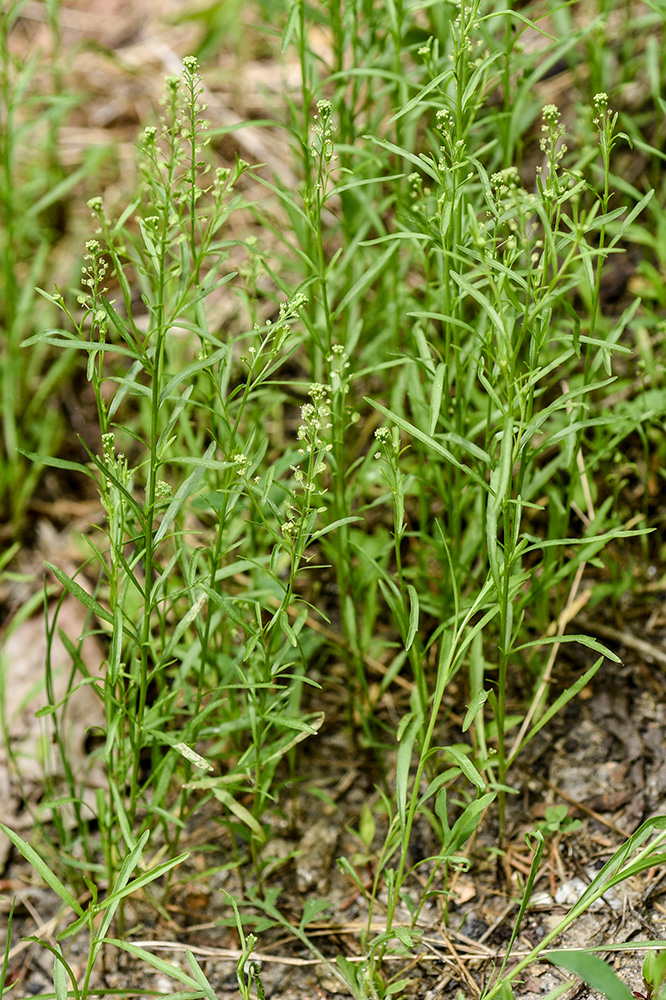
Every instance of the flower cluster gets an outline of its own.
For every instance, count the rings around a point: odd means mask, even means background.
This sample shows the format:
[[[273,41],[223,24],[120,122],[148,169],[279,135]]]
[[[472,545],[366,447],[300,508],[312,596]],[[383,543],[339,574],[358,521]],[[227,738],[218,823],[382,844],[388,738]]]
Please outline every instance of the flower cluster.
[[[465,161],[465,140],[455,138],[456,130],[454,116],[446,109],[441,109],[437,112],[436,119],[437,127],[443,137],[443,143],[440,147],[441,156],[439,160],[438,167],[442,172],[460,167]]]
[[[391,430],[385,426],[381,426],[375,430],[375,439],[379,442],[380,448],[373,456],[377,460],[384,458],[391,461],[399,452],[399,440],[397,434],[392,434]]]
[[[186,56],[183,60],[183,72],[180,89],[183,99],[183,104],[179,111],[178,123],[182,137],[192,145],[195,154],[210,142],[210,136],[205,134],[210,127],[210,121],[198,116],[207,110],[207,104],[199,103],[204,91],[204,86],[199,71],[198,60],[193,56]],[[198,162],[192,165],[201,168],[205,164]]]
[[[104,432],[102,436],[102,455],[103,463],[108,474],[100,485],[100,497],[102,505],[106,511],[109,530],[109,537],[114,547],[122,546],[123,542],[127,512],[127,503],[126,492],[131,494],[133,486],[133,477],[124,454],[115,452],[115,436],[113,432]]]
[[[399,540],[404,530],[404,496],[405,480],[400,467],[401,448],[399,431],[397,427],[390,429],[385,426],[381,426],[375,430],[375,438],[380,448],[374,455],[375,459],[382,461],[381,469],[383,477],[393,497],[395,538]]]
[[[498,199],[508,194],[513,195],[520,186],[520,179],[518,171],[515,166],[511,166],[491,175],[490,181]]]
[[[327,357],[329,367],[331,386],[331,391],[334,393],[341,391],[344,395],[348,392],[349,386],[349,382],[351,377],[348,373],[350,366],[349,358],[342,345],[338,344],[334,344],[331,348],[331,352]]]
[[[244,453],[237,453],[232,456],[231,460],[235,467],[236,474],[241,478],[245,478],[249,464],[249,460]]]
[[[618,113],[611,110],[608,106],[608,96],[604,91],[596,94],[593,100],[593,112],[594,116],[592,120],[599,134],[600,148],[604,163],[604,169],[607,176],[610,169],[610,156],[618,138],[623,138],[632,146],[631,140],[625,132],[615,132],[618,119]],[[606,195],[606,205],[609,200]]]
[[[82,285],[88,287],[93,291],[102,292],[107,289],[101,289],[100,286],[105,277],[108,266],[102,255],[103,251],[97,240],[91,240],[86,243],[86,252],[83,260],[91,262],[82,266]],[[81,297],[78,301],[81,303]]]
[[[127,459],[123,453],[115,454],[115,436],[113,432],[107,432],[102,434],[102,454],[104,465],[120,484],[124,486],[128,485],[130,481],[129,471]],[[113,485],[111,480],[107,480],[107,488],[111,489]]]
[[[605,117],[611,113],[608,107],[608,95],[604,91],[596,94],[593,100],[593,107],[596,117],[593,118],[593,122],[601,132],[603,126],[603,121]]]
[[[328,395],[331,387],[318,383],[312,383],[307,392],[313,402],[304,404],[301,408],[301,424],[298,429],[297,438],[302,444],[298,452],[302,456],[308,455],[313,456],[323,449],[327,451],[332,447],[321,439],[321,431],[332,426],[329,420],[330,412],[330,399]],[[321,472],[324,468],[317,468],[316,472]]]
[[[333,136],[335,128],[332,118],[332,103],[327,100],[319,100],[317,104],[317,114],[313,123],[314,139],[310,149],[317,159],[321,159],[328,163],[334,158],[333,145]]]
[[[490,181],[494,202],[493,209],[487,212],[488,217],[494,220],[495,248],[502,247],[510,261],[515,259],[516,253],[521,254],[532,244],[536,228],[535,214],[536,196],[526,191],[522,185],[519,173],[515,166],[510,166],[491,175]]]
[[[540,140],[540,149],[546,156],[549,168],[548,183],[549,191],[553,194],[559,193],[560,187],[557,176],[558,168],[560,163],[567,151],[567,145],[561,141],[565,131],[565,126],[560,120],[560,112],[555,104],[546,104],[542,110],[542,116],[543,122],[541,128],[542,136]],[[542,173],[540,165],[537,169],[537,173]]]
[[[293,541],[299,534],[301,527],[320,511],[311,507],[311,499],[325,491],[318,490],[318,477],[326,470],[325,455],[332,450],[332,444],[325,439],[329,436],[325,432],[331,428],[329,386],[318,383],[312,383],[307,391],[312,401],[301,406],[301,423],[296,434],[300,445],[297,453],[305,459],[306,463],[290,466],[298,489],[303,491],[300,500],[295,493],[287,509],[287,518],[280,528],[286,541]]]
[[[291,332],[292,325],[299,317],[300,311],[308,301],[307,297],[302,293],[298,293],[287,302],[280,303],[276,321],[266,320],[263,334],[259,324],[254,324],[254,332],[260,339],[259,348],[253,345],[248,348],[248,355],[241,356],[241,360],[252,370],[259,359],[267,352],[271,361],[275,358],[284,345],[286,339]]]
[[[410,194],[412,201],[417,202],[423,198],[423,180],[418,172],[412,172],[407,178],[410,188]]]
[[[82,275],[81,284],[87,291],[78,295],[77,300],[78,304],[85,307],[93,314],[94,321],[99,327],[101,335],[105,334],[108,318],[104,309],[99,308],[100,297],[108,290],[103,284],[109,266],[103,256],[104,251],[97,240],[86,241],[86,252],[83,257],[86,262],[82,268]]]

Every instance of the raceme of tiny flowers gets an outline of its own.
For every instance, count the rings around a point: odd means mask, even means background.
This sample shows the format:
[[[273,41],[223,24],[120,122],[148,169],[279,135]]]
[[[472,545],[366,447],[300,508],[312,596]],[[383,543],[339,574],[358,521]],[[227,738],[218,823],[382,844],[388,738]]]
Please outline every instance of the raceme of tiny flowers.
[[[286,303],[280,303],[277,320],[273,323],[269,318],[265,323],[265,331],[258,348],[253,345],[248,348],[248,356],[241,356],[241,360],[252,369],[260,357],[268,351],[270,360],[274,359],[284,345],[286,338],[291,332],[291,326],[299,317],[299,312],[309,300],[303,293],[297,293]],[[254,330],[255,334],[261,336],[261,327],[255,323]]]
[[[249,458],[243,453],[237,453],[232,456],[231,460],[235,468],[236,473],[240,478],[245,478],[249,464]]]
[[[301,424],[298,429],[297,436],[302,445],[299,449],[299,454],[313,456],[322,449],[330,451],[330,446],[321,438],[321,432],[332,426],[328,419],[330,415],[330,399],[328,395],[331,387],[318,383],[312,383],[307,392],[313,402],[304,404],[301,408]]]
[[[197,152],[205,145],[209,144],[210,136],[201,137],[201,133],[206,131],[210,126],[210,120],[196,117],[202,112],[207,111],[207,105],[198,103],[199,99],[204,93],[203,81],[198,71],[199,67],[198,60],[193,56],[186,56],[183,60],[183,72],[181,92],[184,97],[184,108],[180,109],[179,124],[182,136],[192,142],[203,144],[195,147]]]
[[[399,452],[399,441],[396,435],[393,435],[390,429],[384,425],[375,430],[374,435],[381,447],[374,455],[375,459],[379,460],[383,458],[391,462]]]
[[[604,92],[600,92],[595,95],[593,99],[593,106],[596,116],[593,120],[593,123],[601,130],[604,117],[613,113],[608,108],[608,95]]]
[[[565,127],[560,121],[560,112],[555,104],[546,104],[542,110],[543,123],[541,127],[542,137],[540,141],[540,150],[546,154],[549,168],[548,181],[548,188],[553,193],[557,193],[560,187],[557,172],[558,167],[568,148],[566,144],[561,141],[565,131]],[[539,175],[542,171],[541,166],[537,166],[536,170]]]
[[[632,146],[631,138],[624,132],[615,132],[618,117],[618,113],[611,110],[608,106],[608,96],[604,91],[596,94],[593,100],[593,106],[594,116],[592,120],[599,133],[601,150],[606,171],[610,170],[609,158],[618,138],[623,138]]]
[[[83,259],[91,263],[84,264],[81,270],[82,274],[81,285],[90,289],[90,293],[80,294],[77,298],[78,303],[93,308],[101,294],[108,290],[102,286],[108,268],[108,264],[102,255],[103,250],[97,240],[86,241],[86,252]],[[105,318],[106,314],[102,313],[98,319]]]
[[[399,431],[397,427],[392,429],[382,426],[375,430],[375,438],[379,445],[379,450],[374,453],[375,459],[382,462],[382,473],[393,497],[396,539],[403,530],[404,516],[404,493],[402,485],[404,481],[399,462],[401,451]]]
[[[127,468],[127,462],[123,454],[115,455],[115,436],[113,432],[106,432],[102,434],[102,449],[104,464],[117,479],[125,485]],[[113,486],[111,480],[107,480],[107,486],[109,489]]]
[[[331,384],[331,392],[342,391],[343,395],[347,393],[349,389],[349,382],[351,377],[348,371],[351,365],[349,358],[342,345],[338,344],[333,344],[331,348],[331,352],[326,359],[330,367],[329,369]]]
[[[319,100],[317,104],[317,112],[312,127],[315,137],[311,146],[311,151],[317,158],[321,157],[324,161],[329,162],[334,159],[333,144],[332,138],[335,128],[331,118],[332,112],[331,102],[327,100]]]
[[[127,511],[127,494],[131,495],[133,487],[133,475],[129,468],[127,459],[123,453],[115,453],[115,434],[109,431],[102,434],[102,455],[105,468],[109,473],[100,485],[99,493],[101,502],[106,512],[109,529],[109,537],[114,547],[118,548],[122,547],[124,539],[124,529]]]
[[[331,428],[329,386],[318,383],[312,383],[307,391],[312,401],[301,406],[301,423],[297,432],[297,437],[301,445],[298,450],[300,456],[307,459],[304,469],[300,464],[291,467],[297,486],[304,492],[301,502],[294,494],[294,501],[288,507],[286,520],[280,527],[285,540],[293,541],[299,531],[299,527],[313,514],[319,513],[320,509],[312,508],[310,501],[314,496],[322,495],[324,491],[317,491],[318,477],[326,470],[325,455],[332,450],[332,444],[326,440],[325,432]]]
[[[438,164],[439,170],[443,172],[461,167],[465,161],[465,140],[455,138],[456,130],[454,116],[446,109],[440,109],[436,115],[437,128],[441,132],[444,143],[439,147],[442,154]]]
[[[500,225],[504,225],[510,233],[502,245],[510,253],[520,247],[524,249],[533,244],[533,236],[537,229],[537,224],[535,214],[536,196],[528,191],[521,185],[520,176],[516,167],[510,166],[491,175],[490,182],[495,201],[495,212],[487,212],[488,217],[494,217],[498,233]]]

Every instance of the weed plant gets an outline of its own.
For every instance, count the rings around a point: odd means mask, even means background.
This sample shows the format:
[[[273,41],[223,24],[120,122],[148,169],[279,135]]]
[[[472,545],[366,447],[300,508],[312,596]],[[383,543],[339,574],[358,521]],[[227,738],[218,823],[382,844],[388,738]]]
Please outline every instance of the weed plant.
[[[659,152],[613,111],[611,71],[596,61],[576,115],[534,95],[550,68],[596,43],[609,24],[606,6],[591,23],[557,7],[539,22],[496,3],[349,5],[334,2],[316,12],[298,0],[288,5],[281,45],[300,61],[301,90],[287,107],[299,190],[286,189],[267,166],[216,167],[197,59],[185,57],[182,76],[168,78],[159,126],[147,125],[137,143],[143,182],[118,220],[107,217],[102,195],[88,202],[96,230],[86,246],[80,293],[40,293],[64,317],[62,328],[39,331],[22,343],[26,351],[58,349],[83,356],[99,425],[86,441],[87,465],[44,454],[39,461],[94,479],[104,513],[104,528],[84,536],[91,556],[76,576],[51,563],[50,572],[88,611],[87,632],[71,648],[69,695],[47,709],[65,785],[50,792],[63,868],[59,873],[13,832],[5,832],[77,916],[59,937],[89,928],[92,955],[82,984],[57,950],[55,995],[88,996],[96,957],[128,893],[174,870],[191,813],[215,798],[244,891],[231,902],[243,949],[237,977],[242,996],[262,987],[249,961],[256,939],[244,933],[249,905],[275,926],[288,926],[265,868],[273,817],[284,807],[282,761],[300,775],[307,766],[299,750],[324,725],[328,688],[318,693],[312,663],[326,663],[332,641],[345,660],[349,735],[370,753],[395,755],[380,791],[383,837],[370,888],[348,858],[338,862],[368,904],[360,965],[341,957],[333,971],[358,999],[401,995],[408,980],[386,978],[386,953],[409,955],[425,904],[437,896],[449,921],[450,872],[469,866],[471,844],[483,822],[505,848],[512,765],[532,738],[617,655],[589,636],[567,630],[578,608],[606,593],[596,582],[610,547],[636,535],[649,547],[647,511],[627,515],[604,480],[628,440],[641,440],[648,469],[663,411],[657,290],[605,314],[603,278],[632,240],[656,248],[653,221],[664,219],[655,191],[619,179],[614,158],[639,142],[658,161]],[[503,967],[486,987],[486,999],[510,995],[511,984],[549,943],[608,888],[663,861],[664,818],[654,818],[619,848],[560,926],[512,970],[507,963],[538,875],[545,837],[535,830],[533,863]],[[68,697],[82,684],[99,697],[105,720],[98,752],[107,783],[85,804],[86,777],[70,767],[64,733]],[[558,695],[550,690],[556,657],[571,642],[594,654],[577,679]],[[192,996],[215,995],[195,963],[186,977],[118,936],[113,943],[178,978]],[[436,855],[414,865],[409,846],[417,817],[425,817],[439,846]],[[379,706],[399,675],[411,685],[395,733]],[[457,741],[443,743],[453,680],[467,694]],[[107,653],[99,674],[82,656],[82,639],[94,632]],[[314,949],[306,927],[329,904],[309,898],[295,936]],[[215,304],[237,294],[242,320],[214,322]],[[331,47],[325,59],[313,48],[311,27],[323,21]],[[71,893],[80,871],[93,900],[85,912]],[[321,580],[331,570],[337,602],[323,603]],[[47,620],[50,644],[58,626],[58,605]],[[250,181],[268,194],[249,202]],[[384,928],[374,932],[381,895]],[[642,383],[631,382],[637,352]],[[262,234],[247,235],[252,216]],[[528,692],[514,712],[515,691]]]
[[[26,532],[26,508],[35,493],[41,470],[39,463],[26,462],[23,451],[53,453],[61,448],[65,429],[50,401],[59,380],[71,378],[72,355],[41,348],[26,354],[19,345],[35,328],[53,321],[53,316],[36,293],[36,286],[49,278],[53,269],[53,247],[60,236],[68,197],[88,174],[98,170],[105,151],[93,146],[77,169],[67,173],[62,165],[59,147],[61,129],[80,98],[67,90],[61,59],[61,44],[58,1],[44,5],[50,40],[50,57],[45,66],[42,53],[34,52],[26,59],[15,44],[13,36],[27,3],[17,0],[0,13],[0,378],[2,405],[2,440],[0,444],[0,508],[14,538]],[[43,419],[44,407],[49,407],[49,419]]]

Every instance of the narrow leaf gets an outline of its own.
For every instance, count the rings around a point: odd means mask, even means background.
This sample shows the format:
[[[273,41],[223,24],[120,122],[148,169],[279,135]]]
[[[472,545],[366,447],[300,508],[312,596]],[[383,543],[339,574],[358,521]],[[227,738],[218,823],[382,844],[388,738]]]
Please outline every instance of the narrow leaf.
[[[443,362],[438,364],[435,373],[432,386],[429,413],[429,434],[433,436],[439,419],[444,380],[447,366]]]
[[[481,792],[485,792],[486,786],[482,777],[465,753],[454,747],[445,747],[446,755],[454,761],[472,784]]]
[[[418,629],[419,621],[419,601],[418,594],[415,587],[410,584],[406,586],[409,594],[410,603],[409,624],[408,631],[405,643],[405,649],[409,650],[412,645]]]
[[[84,911],[78,902],[56,875],[49,869],[45,862],[28,843],[12,830],[4,824],[0,822],[0,828],[27,862],[32,866],[46,883],[54,890],[61,900],[65,903],[80,916],[83,916]]]
[[[604,994],[607,1000],[632,1000],[632,994],[628,988],[613,971],[608,964],[596,956],[583,952],[554,951],[548,953],[547,957],[550,962],[579,976],[592,988]]]
[[[512,648],[516,651],[543,645],[549,645],[566,642],[577,642],[595,651],[600,653],[614,662],[621,663],[621,659],[596,639],[585,635],[565,635],[561,636],[546,637],[523,644]]]
[[[471,700],[464,718],[462,727],[462,731],[466,732],[474,721],[488,698],[488,692],[485,690],[480,690]]]
[[[89,594],[77,583],[55,565],[46,561],[45,564],[53,573],[59,581],[76,599],[93,613],[100,619],[109,623],[113,623],[113,616],[106,610]]]

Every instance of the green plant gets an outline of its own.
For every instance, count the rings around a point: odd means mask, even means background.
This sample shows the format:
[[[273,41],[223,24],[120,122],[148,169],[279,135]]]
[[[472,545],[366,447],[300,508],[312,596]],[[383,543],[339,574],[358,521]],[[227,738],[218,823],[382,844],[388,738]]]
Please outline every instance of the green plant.
[[[101,197],[89,202],[101,239],[88,241],[79,316],[72,312],[61,294],[41,293],[65,313],[71,329],[46,331],[26,341],[87,352],[89,378],[96,400],[101,451],[85,440],[89,466],[44,457],[44,462],[95,478],[107,520],[101,540],[87,537],[96,578],[93,594],[53,564],[49,567],[64,589],[81,601],[109,646],[103,677],[93,676],[75,648],[70,694],[78,684],[89,684],[102,700],[106,719],[102,751],[110,788],[97,796],[97,812],[109,881],[122,861],[122,845],[158,823],[173,849],[190,806],[202,794],[216,796],[248,837],[254,862],[265,837],[263,815],[273,797],[273,774],[283,753],[319,728],[323,716],[299,714],[299,691],[309,680],[302,667],[308,647],[305,604],[289,619],[299,599],[294,588],[308,546],[336,523],[318,529],[320,478],[327,464],[328,388],[318,383],[298,387],[311,399],[302,405],[297,437],[280,464],[260,472],[268,441],[259,438],[248,417],[283,398],[273,387],[275,375],[299,345],[291,329],[306,298],[300,293],[279,305],[279,318],[221,341],[209,328],[204,302],[235,277],[226,264],[230,246],[222,227],[241,201],[233,191],[247,167],[242,162],[201,184],[209,169],[200,156],[207,139],[196,60],[188,59],[182,79],[168,79],[162,130],[146,128],[142,142],[145,189],[118,224],[106,218]],[[193,746],[204,739],[213,758],[233,744],[236,761],[216,777],[195,780],[189,772],[214,768]],[[242,571],[254,575],[249,591],[225,590],[225,582]],[[132,284],[140,286],[148,327],[143,330],[132,301]],[[200,533],[204,525],[209,539],[204,545],[183,545],[187,529]],[[116,422],[122,407],[138,410],[136,428]],[[51,708],[56,733],[68,700]],[[122,306],[107,297],[106,282],[113,278]],[[200,518],[201,528],[186,528],[186,517]],[[250,810],[240,801],[247,791],[253,796]],[[247,352],[236,362],[234,344]],[[147,757],[150,761],[148,777],[141,775]],[[137,212],[136,230],[128,221]]]
[[[39,464],[25,462],[24,450],[54,453],[62,444],[63,426],[56,409],[49,402],[55,386],[72,372],[72,356],[55,356],[46,346],[32,352],[28,361],[20,349],[21,340],[52,320],[53,312],[36,297],[35,286],[52,274],[52,245],[58,238],[58,219],[69,196],[88,175],[98,169],[107,151],[93,145],[77,168],[69,171],[61,164],[59,146],[61,129],[81,98],[65,89],[62,69],[58,2],[49,3],[47,16],[50,50],[46,68],[41,53],[32,51],[26,58],[14,48],[14,36],[27,3],[19,0],[0,13],[0,235],[0,372],[2,436],[0,440],[0,509],[16,537],[26,528],[26,508],[36,489],[41,472]]]
[[[549,944],[568,927],[597,900],[612,888],[637,874],[646,871],[653,865],[663,864],[666,858],[663,848],[666,837],[666,817],[658,817],[642,824],[612,856],[589,884],[578,900],[556,927],[547,933],[535,948],[515,965],[510,972],[505,973],[513,944],[516,938],[518,929],[526,910],[543,848],[543,839],[538,841],[532,864],[531,873],[511,940],[503,963],[493,983],[488,986],[483,994],[484,1000],[492,1000],[497,996],[505,996],[522,971],[547,950]],[[612,974],[608,967],[598,961],[587,963],[582,956],[568,954],[567,958],[556,952],[561,964],[583,976],[582,968],[592,973],[601,966],[608,970],[608,981]],[[550,961],[553,953],[547,952]]]
[[[666,951],[649,951],[644,960],[642,972],[643,974],[643,983],[645,991],[644,1000],[650,1000],[654,996],[656,1000],[662,1000],[666,989]],[[640,994],[634,992],[634,996],[640,996]]]
[[[569,816],[567,807],[562,804],[558,806],[547,806],[544,820],[537,824],[537,828],[546,836],[554,834],[565,834],[574,832],[581,827],[581,822]]]
[[[108,894],[102,899],[98,898],[97,886],[91,879],[85,879],[91,898],[85,910],[64,884],[32,847],[4,824],[0,824],[1,829],[17,849],[62,901],[64,909],[73,911],[77,918],[58,934],[58,942],[68,939],[83,930],[88,932],[90,941],[86,966],[80,985],[59,944],[54,945],[40,939],[40,944],[54,955],[54,994],[57,999],[71,995],[77,1000],[86,1000],[90,993],[91,979],[101,950],[107,942],[107,936],[116,912],[125,898],[142,887],[158,879],[183,861],[188,855],[178,856],[160,864],[151,866],[144,863],[142,857],[149,838],[148,830],[130,846],[115,880],[108,888]],[[132,877],[140,864],[144,864],[144,872]]]
[[[636,536],[647,553],[660,517],[648,494],[663,451],[663,380],[660,273],[665,261],[660,150],[646,124],[609,110],[613,72],[597,55],[599,32],[611,32],[606,3],[592,23],[578,23],[568,7],[513,10],[495,2],[314,4],[292,0],[280,26],[282,51],[293,45],[300,69],[300,92],[287,94],[285,114],[292,153],[287,169],[216,166],[218,130],[204,120],[204,86],[192,56],[167,84],[161,126],[145,128],[138,145],[143,181],[118,219],[108,219],[103,197],[89,201],[96,231],[86,246],[82,295],[41,293],[64,323],[26,338],[31,350],[84,356],[96,422],[81,441],[88,463],[30,453],[35,462],[94,480],[105,521],[84,535],[90,556],[75,574],[49,564],[58,586],[81,602],[88,615],[84,636],[66,641],[72,663],[65,700],[53,695],[51,655],[62,611],[46,587],[50,724],[66,784],[48,788],[55,839],[71,880],[80,879],[77,852],[110,894],[139,842],[175,855],[194,810],[213,797],[240,880],[230,920],[242,939],[237,981],[243,997],[263,989],[250,960],[260,926],[286,930],[323,961],[308,928],[329,902],[308,898],[299,921],[282,913],[276,876],[264,852],[289,779],[307,766],[300,745],[321,730],[334,685],[346,690],[348,739],[378,759],[378,805],[361,813],[358,856],[337,862],[366,904],[360,963],[341,955],[334,971],[359,999],[401,995],[407,978],[388,974],[387,956],[409,957],[418,941],[424,906],[435,899],[448,922],[452,872],[471,867],[476,840],[499,852],[505,847],[513,765],[534,737],[618,655],[574,625],[576,609],[618,595],[632,574],[604,566]],[[97,755],[107,777],[94,802],[100,839],[91,834],[82,776],[72,772],[65,735],[69,696],[82,683],[98,694],[105,718]],[[562,930],[608,887],[662,860],[663,819],[654,819],[622,846],[560,926]],[[511,970],[507,964],[539,873],[545,834],[574,830],[559,806],[528,839],[535,855],[504,963],[486,993],[502,996],[553,935]],[[562,108],[534,96],[549,70],[593,47],[592,76]],[[642,286],[608,308],[602,282],[623,250],[647,247]],[[555,665],[572,646],[585,658],[573,681],[557,688]],[[622,176],[631,144],[652,164],[635,184]],[[432,830],[432,857],[413,857],[414,830],[422,819]],[[100,673],[85,661],[81,642],[93,632],[106,653]],[[202,15],[211,44],[221,30],[212,7]],[[640,511],[628,498],[628,483],[644,489]],[[659,61],[652,53],[650,87],[659,94]],[[61,818],[59,804],[74,811],[75,831]]]
[[[666,955],[664,951],[648,950],[643,963],[643,985],[646,993],[636,991],[630,992],[626,985],[611,968],[608,964],[589,952],[560,951],[548,952],[548,961],[578,975],[591,987],[603,993],[607,1000],[627,1000],[631,997],[648,1000],[653,997],[658,1000],[664,997],[664,978],[666,967]]]

